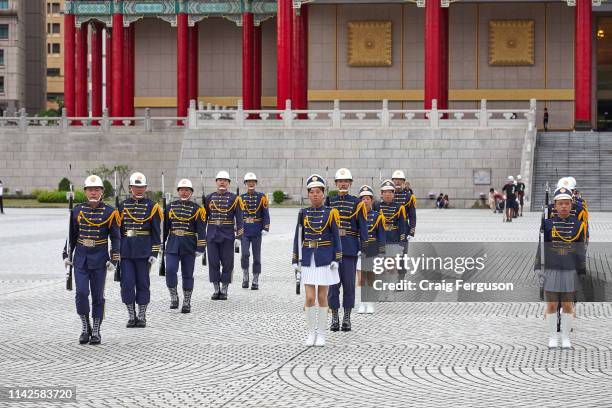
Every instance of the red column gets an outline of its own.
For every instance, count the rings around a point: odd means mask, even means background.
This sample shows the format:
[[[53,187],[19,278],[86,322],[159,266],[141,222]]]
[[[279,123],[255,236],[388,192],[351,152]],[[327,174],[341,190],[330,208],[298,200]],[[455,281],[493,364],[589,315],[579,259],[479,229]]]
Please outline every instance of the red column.
[[[425,109],[430,109],[434,98],[438,100],[438,107],[443,101],[443,96],[441,80],[442,48],[442,32],[441,28],[442,20],[442,16],[440,0],[426,0],[425,17],[425,69],[424,78],[425,82],[424,89],[424,103]]]
[[[95,23],[92,25],[91,38],[91,71],[92,93],[92,97],[91,108],[93,117],[102,117],[102,46],[103,26],[99,23]],[[97,124],[97,121],[93,124]]]
[[[591,0],[576,0],[575,28],[575,128],[583,130],[591,129],[591,96],[592,74],[592,4]]]
[[[242,96],[244,109],[249,110],[253,109],[253,90],[254,68],[254,63],[253,59],[254,53],[254,37],[254,25],[253,14],[249,12],[244,12],[242,16],[242,21],[243,25],[242,30]]]
[[[299,10],[294,10],[292,25],[293,34],[292,39],[292,59],[291,70],[293,77],[291,82],[292,86],[291,91],[293,108],[302,110],[307,109],[307,94],[308,74],[307,70],[308,60],[308,52],[307,48],[308,34],[308,6],[304,3]],[[298,117],[304,119],[305,115],[303,114]]]
[[[64,105],[68,117],[73,117],[75,113],[75,15],[71,14],[65,14],[64,17],[64,94]]]
[[[278,4],[277,9],[277,109],[281,110],[285,110],[285,101],[291,98],[291,60],[292,22],[292,0],[277,0]]]
[[[254,27],[253,44],[253,110],[261,110],[262,81],[262,37],[261,26],[259,25]]]
[[[441,9],[441,22],[440,26],[441,36],[440,34],[441,42],[440,67],[440,75],[441,97],[438,103],[438,109],[448,109],[448,98],[449,76],[449,66],[448,53],[449,48],[448,44],[449,40],[449,7],[445,7]]]
[[[133,117],[135,114],[134,106],[135,86],[135,58],[134,54],[135,48],[135,25],[130,23],[130,26],[124,28],[123,64],[122,70],[124,83],[123,94],[122,111],[124,116]]]
[[[110,116],[115,117],[119,117],[123,116],[123,90],[124,86],[123,71],[123,56],[124,38],[123,15],[118,13],[113,14],[112,49],[112,95]],[[121,125],[121,121],[115,121],[114,125]]]
[[[88,111],[88,102],[87,59],[88,49],[87,42],[88,24],[84,23],[80,27],[76,29],[75,43],[76,47],[76,51],[75,74],[76,78],[75,85],[75,116],[80,117],[84,117],[89,116]]]
[[[188,82],[187,78],[188,54],[188,15],[182,12],[178,14],[177,20],[178,24],[177,35],[177,116],[182,117],[186,117],[188,108]]]
[[[106,109],[110,111],[111,107],[112,95],[112,57],[112,41],[111,32],[108,26],[105,31],[106,31],[106,43],[105,66],[106,75],[105,80],[105,101]]]
[[[199,60],[199,32],[197,22],[194,27],[188,27],[188,34],[189,49],[188,56],[188,101],[196,100],[196,105],[199,94],[199,70],[198,66]]]

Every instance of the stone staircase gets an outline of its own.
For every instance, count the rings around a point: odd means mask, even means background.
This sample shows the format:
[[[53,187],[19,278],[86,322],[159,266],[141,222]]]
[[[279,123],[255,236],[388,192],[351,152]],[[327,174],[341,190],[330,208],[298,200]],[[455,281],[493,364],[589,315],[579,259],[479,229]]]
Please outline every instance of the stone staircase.
[[[612,205],[607,205],[609,198],[612,198],[612,133],[588,132],[539,132],[537,136],[534,166],[534,177],[532,203],[531,207],[532,211],[539,211],[545,200],[545,183],[549,183],[552,195],[559,177],[572,176],[577,179],[577,188],[586,200],[590,211],[607,211],[612,210]]]

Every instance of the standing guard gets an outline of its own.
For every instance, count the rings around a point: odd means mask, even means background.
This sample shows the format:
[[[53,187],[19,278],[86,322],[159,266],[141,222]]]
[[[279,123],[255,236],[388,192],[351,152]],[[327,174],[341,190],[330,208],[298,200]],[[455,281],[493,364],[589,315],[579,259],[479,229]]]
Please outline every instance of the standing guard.
[[[214,287],[214,291],[211,300],[227,300],[228,287],[232,280],[234,264],[234,247],[236,238],[240,239],[243,234],[243,218],[239,197],[228,191],[231,180],[227,171],[220,171],[216,176],[217,191],[207,195],[205,202],[205,209],[208,217],[207,240],[209,267],[209,278]]]
[[[139,172],[135,172],[130,176],[129,189],[132,196],[120,203],[119,210],[122,219],[121,228],[122,237],[121,254],[121,298],[127,308],[129,317],[126,327],[130,328],[137,327],[146,328],[146,310],[150,300],[150,269],[156,261],[161,245],[160,229],[163,213],[161,206],[144,196],[147,186],[146,176]],[[137,316],[135,308],[136,303],[139,307]]]
[[[170,309],[178,309],[179,299],[177,288],[178,280],[177,276],[180,262],[183,293],[184,297],[181,313],[191,313],[191,298],[194,286],[194,268],[196,260],[203,256],[206,246],[206,212],[204,208],[189,199],[193,196],[193,186],[191,181],[187,179],[182,179],[178,182],[177,189],[179,199],[170,203],[164,218],[165,255],[166,269],[166,284],[170,293]]]
[[[63,257],[65,266],[74,266],[75,271],[74,276],[76,287],[75,299],[77,312],[81,320],[82,330],[79,340],[79,344],[101,344],[100,328],[104,315],[104,308],[105,304],[104,291],[107,272],[114,272],[120,257],[120,216],[116,209],[102,202],[104,189],[102,179],[95,175],[91,175],[85,180],[84,187],[87,202],[76,206],[72,212],[69,242],[70,253],[66,253],[68,245],[64,248]],[[91,305],[91,314],[93,318],[93,328],[89,318],[90,309],[89,298],[90,287],[92,300]],[[110,256],[108,249],[109,238],[111,243]]]
[[[407,233],[408,225],[406,211],[406,206],[399,203],[394,200],[394,196],[396,191],[396,186],[394,182],[390,180],[384,180],[381,185],[381,200],[376,209],[383,216],[384,226],[386,232],[385,241],[385,257],[395,258],[398,255],[405,253],[407,244]],[[398,273],[402,275],[406,273],[398,270]]]
[[[583,279],[586,275],[586,254],[585,245],[587,238],[587,229],[585,223],[571,215],[572,201],[571,190],[561,186],[554,194],[554,201],[555,215],[551,218],[544,220],[543,230],[544,240],[544,258],[539,250],[537,254],[534,269],[543,281],[543,286],[546,303],[545,317],[547,321],[549,332],[549,348],[557,348],[557,316],[558,304],[561,303],[560,325],[561,339],[561,347],[565,349],[571,348],[570,333],[573,319],[575,294],[577,286],[577,278]]]
[[[249,261],[251,250],[253,255],[253,267],[252,265],[253,279],[250,289],[255,290],[259,290],[259,276],[261,272],[261,249],[262,235],[266,235],[269,231],[270,225],[270,221],[268,205],[268,200],[265,194],[255,191],[257,183],[257,178],[254,173],[250,172],[245,174],[244,181],[248,191],[240,196],[244,227],[244,232],[241,239],[241,247],[242,251],[241,262],[243,277],[242,288],[249,288]]]
[[[325,181],[320,175],[314,174],[307,179],[307,189],[311,207],[299,210],[293,245],[292,264],[294,271],[301,273],[301,281],[305,288],[305,301],[304,308],[306,316],[307,329],[306,346],[315,346],[320,347],[326,345],[325,332],[327,324],[328,298],[328,287],[339,282],[338,268],[342,258],[342,246],[339,232],[340,218],[337,210],[324,205],[324,197],[326,185]],[[319,308],[314,306],[317,299]]]
[[[406,180],[405,173],[401,170],[395,170],[392,175],[392,182],[394,183],[395,189],[393,200],[395,203],[404,207],[406,215],[406,219],[407,225],[405,226],[406,236],[406,241],[402,252],[404,255],[408,253],[408,244],[411,237],[414,237],[416,228],[416,198],[413,194],[409,184]],[[398,270],[400,280],[404,278],[406,271],[402,270]]]
[[[343,295],[342,304],[344,311],[341,331],[352,331],[350,316],[355,303],[355,288],[357,260],[362,244],[368,240],[367,223],[367,215],[364,203],[349,193],[353,181],[351,172],[345,168],[340,168],[335,175],[335,183],[339,193],[333,197],[327,197],[326,206],[337,209],[339,213],[340,223],[339,234],[341,239],[343,256],[339,268],[340,282],[329,288],[328,302],[332,312],[331,331],[338,331],[340,327],[338,311],[340,304],[340,288],[342,285]]]

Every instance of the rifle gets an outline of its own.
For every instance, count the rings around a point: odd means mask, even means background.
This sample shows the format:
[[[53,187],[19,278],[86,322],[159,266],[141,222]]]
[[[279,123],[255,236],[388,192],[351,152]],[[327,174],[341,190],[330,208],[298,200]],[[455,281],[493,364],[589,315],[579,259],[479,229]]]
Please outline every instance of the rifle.
[[[159,276],[166,276],[165,267],[165,263],[164,259],[165,255],[165,245],[166,247],[165,238],[165,220],[163,216],[162,218],[160,227],[161,243],[161,259],[159,269]],[[163,214],[166,215],[167,211],[167,202],[165,194],[165,183],[164,174],[163,170],[161,174],[162,192]]]
[[[235,167],[235,171],[236,189],[236,194],[238,201],[240,198],[240,187],[239,189],[240,184],[238,180],[238,166]],[[240,253],[240,247],[238,243],[238,241],[235,241],[234,249],[236,254]]]
[[[206,208],[205,199],[206,198],[205,193],[203,177],[203,175],[202,171],[200,171],[200,175],[202,190],[202,205],[205,209]],[[202,266],[207,266],[207,253],[205,249],[202,256]]]
[[[296,295],[300,295],[301,289],[301,272],[302,256],[303,234],[303,225],[301,220],[298,229],[298,269],[295,273],[296,287]],[[301,193],[303,191],[304,181],[302,177]],[[303,206],[300,210],[302,210]]]
[[[545,217],[547,210],[547,206],[543,206],[542,212],[541,225],[539,235],[538,251],[540,256],[540,272],[543,276],[545,268],[545,248],[544,229]],[[541,279],[539,291],[540,299],[542,302],[544,299],[544,283]]]
[[[67,194],[69,214],[69,224],[68,237],[66,241],[66,245],[67,253],[69,260],[72,261],[72,249],[71,240],[73,229],[73,210],[74,198],[73,185],[71,181],[69,188],[70,190]],[[70,291],[73,290],[73,267],[72,262],[68,267],[66,278],[66,290]],[[69,177],[71,177],[71,164],[69,164]]]
[[[114,174],[114,179],[115,201],[115,206],[118,211],[119,208],[120,200],[119,195],[117,177],[117,171],[115,171]],[[120,262],[118,262],[116,266],[115,272],[114,275],[114,281],[116,282],[120,282],[121,280],[121,275]]]

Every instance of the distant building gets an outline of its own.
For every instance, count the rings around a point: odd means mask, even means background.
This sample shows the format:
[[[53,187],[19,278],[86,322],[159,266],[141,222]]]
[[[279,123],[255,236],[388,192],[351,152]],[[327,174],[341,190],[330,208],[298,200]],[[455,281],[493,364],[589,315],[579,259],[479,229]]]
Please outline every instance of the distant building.
[[[58,108],[57,101],[63,101],[64,97],[64,46],[63,42],[64,32],[64,21],[62,13],[64,8],[64,0],[46,0],[46,47],[47,63],[46,72],[47,94],[47,107],[54,109]]]

